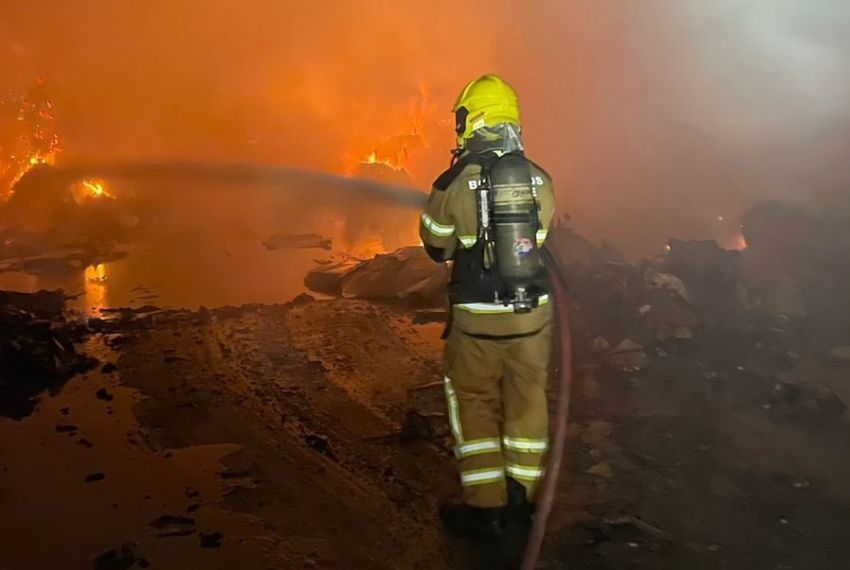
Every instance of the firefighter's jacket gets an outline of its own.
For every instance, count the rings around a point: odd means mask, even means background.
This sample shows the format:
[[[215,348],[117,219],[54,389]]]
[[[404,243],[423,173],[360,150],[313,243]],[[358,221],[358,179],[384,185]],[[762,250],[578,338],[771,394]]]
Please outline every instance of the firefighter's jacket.
[[[452,261],[463,250],[471,250],[479,244],[479,223],[477,191],[482,182],[482,167],[479,160],[467,154],[436,180],[421,218],[420,227],[420,236],[428,254],[437,261]],[[489,299],[482,298],[472,302],[460,302],[452,300],[453,326],[469,334],[498,337],[528,334],[544,328],[551,320],[551,306],[549,296],[544,294],[539,298],[539,306],[526,314],[516,314],[511,306],[493,302]],[[531,183],[536,190],[540,228],[537,234],[538,246],[543,246],[554,218],[554,197],[551,179],[545,171],[530,161]]]

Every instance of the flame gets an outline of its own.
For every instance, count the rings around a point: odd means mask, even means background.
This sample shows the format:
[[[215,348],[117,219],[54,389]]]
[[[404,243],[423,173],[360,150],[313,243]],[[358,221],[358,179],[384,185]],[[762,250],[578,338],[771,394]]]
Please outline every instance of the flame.
[[[416,183],[411,171],[417,152],[428,147],[428,128],[431,124],[436,107],[430,95],[430,89],[422,85],[417,96],[410,97],[407,116],[402,115],[397,125],[384,131],[396,134],[366,136],[363,144],[358,145],[360,151],[345,155],[346,166],[344,172],[347,176],[356,176],[388,183],[411,185]],[[406,245],[414,245],[419,242],[417,224],[406,219],[388,220],[376,214],[374,220],[352,222],[345,216],[334,221],[334,244],[341,251],[355,258],[368,259]]]
[[[410,98],[408,117],[405,124],[399,127],[396,133],[391,135],[380,138],[377,144],[371,143],[371,152],[363,158],[350,161],[346,169],[346,174],[354,176],[362,165],[380,164],[388,167],[395,171],[407,173],[410,165],[411,152],[422,149],[428,148],[427,127],[433,115],[435,107],[430,95],[430,90],[423,85],[418,96]]]
[[[8,100],[0,101],[0,198],[8,198],[13,194],[15,185],[30,171],[37,166],[54,164],[60,150],[60,139],[55,130],[55,121],[52,104],[45,94],[45,81],[42,77],[26,95],[21,95]]]
[[[95,179],[91,179],[81,181],[73,185],[71,189],[76,203],[82,203],[90,200],[115,199],[115,197],[107,188],[106,184],[103,180]]]
[[[381,164],[397,171],[406,171],[403,165],[403,161],[398,160],[392,161],[386,158],[378,159],[378,153],[377,149],[372,151],[372,152],[365,160],[361,161],[361,164]]]
[[[100,263],[98,264],[88,266],[85,270],[85,278],[88,283],[104,284],[108,280],[105,264]]]

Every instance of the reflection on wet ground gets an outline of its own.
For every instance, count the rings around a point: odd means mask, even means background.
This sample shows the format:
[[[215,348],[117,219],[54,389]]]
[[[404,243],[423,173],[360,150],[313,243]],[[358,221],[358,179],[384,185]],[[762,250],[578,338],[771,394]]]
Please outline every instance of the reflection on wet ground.
[[[111,549],[130,551],[140,567],[171,568],[267,568],[280,561],[274,554],[274,542],[256,519],[223,511],[219,506],[227,482],[222,477],[221,459],[239,448],[234,445],[212,445],[158,452],[150,449],[132,411],[142,394],[120,385],[118,377],[108,365],[103,371],[77,376],[56,396],[43,399],[35,414],[22,423],[0,417],[0,536],[15,537],[16,545],[2,553],[0,568],[11,570],[74,568],[93,568],[93,559]],[[98,341],[91,341],[83,348],[103,360],[114,362],[118,357]]]
[[[121,337],[100,320],[89,320],[67,313],[56,319],[76,323],[94,336],[78,349],[107,363],[95,373],[62,376],[55,393],[37,395],[21,420],[0,418],[0,535],[10,541],[0,547],[0,570],[56,568],[291,568],[304,562],[288,560],[276,536],[257,519],[225,511],[221,506],[225,494],[253,484],[249,477],[229,477],[223,469],[239,446],[229,444],[195,445],[165,450],[148,439],[133,410],[146,396],[121,384],[116,355],[102,344],[109,337]],[[123,307],[210,308],[232,305],[286,303],[305,291],[304,277],[316,264],[347,256],[365,257],[415,241],[415,213],[365,208],[358,200],[340,204],[317,192],[309,206],[294,208],[289,193],[216,192],[207,188],[173,188],[164,183],[149,193],[124,193],[98,218],[80,211],[75,218],[51,216],[64,222],[54,228],[26,227],[6,220],[0,254],[0,290],[29,292],[62,289],[69,297],[66,305],[90,316],[116,315],[103,309]],[[147,375],[162,387],[177,381],[166,369]],[[191,397],[177,415],[190,417],[197,404]],[[170,353],[159,364],[167,367],[185,357]],[[228,380],[214,376],[215,391],[225,390]],[[308,559],[314,546],[311,539],[302,542]],[[237,441],[229,431],[215,442]],[[170,403],[174,394],[169,392],[160,399]],[[49,333],[45,344],[56,341]]]
[[[124,248],[129,253],[118,260],[92,264],[82,269],[67,268],[63,271],[42,272],[31,274],[17,271],[0,273],[0,289],[26,291],[62,289],[72,297],[68,305],[94,315],[105,307],[137,307],[148,305],[196,309],[201,306],[210,307],[251,303],[276,303],[288,301],[304,291],[303,278],[316,261],[328,259],[328,251],[313,249],[268,250],[259,241],[234,238],[211,243],[139,243]]]

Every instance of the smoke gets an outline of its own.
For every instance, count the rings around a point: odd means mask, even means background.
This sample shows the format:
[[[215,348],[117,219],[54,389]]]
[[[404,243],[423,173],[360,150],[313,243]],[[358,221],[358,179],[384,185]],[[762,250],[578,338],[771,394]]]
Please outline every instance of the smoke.
[[[631,254],[659,250],[669,236],[732,239],[740,214],[759,198],[793,198],[810,205],[850,209],[850,118],[847,105],[850,83],[850,12],[842,0],[621,0],[452,3],[376,0],[311,2],[250,1],[129,0],[122,2],[41,0],[0,5],[0,74],[13,86],[26,86],[37,74],[49,77],[67,162],[145,159],[248,161],[343,173],[346,155],[369,152],[375,142],[399,132],[409,118],[409,102],[425,85],[438,110],[428,130],[429,147],[412,153],[410,171],[423,188],[446,166],[452,142],[450,107],[459,88],[471,78],[488,71],[504,74],[520,91],[528,153],[555,177],[560,208],[572,215],[579,229],[595,237],[606,237]]]
[[[110,162],[87,164],[76,164],[70,167],[52,168],[38,174],[39,178],[50,181],[53,185],[67,186],[81,179],[104,176],[115,179],[139,180],[148,182],[165,179],[172,183],[180,183],[194,187],[210,184],[223,184],[247,186],[257,185],[303,193],[292,198],[303,202],[322,202],[309,194],[316,188],[321,188],[324,194],[334,194],[332,199],[341,199],[352,193],[362,194],[370,201],[416,209],[424,207],[427,195],[412,188],[371,180],[350,178],[326,173],[308,171],[285,167],[244,163],[158,162],[135,161],[130,163]]]
[[[729,245],[741,213],[755,201],[768,197],[798,200],[811,205],[850,208],[850,171],[844,158],[850,149],[848,101],[850,13],[842,3],[826,0],[807,2],[757,0],[610,2],[571,3],[571,9],[550,7],[561,15],[538,23],[536,31],[526,23],[525,44],[539,54],[562,53],[561,63],[547,68],[546,86],[525,99],[529,148],[541,148],[540,139],[554,138],[556,145],[542,144],[541,162],[560,166],[561,206],[574,212],[578,225],[598,236],[607,236],[632,253],[656,250],[670,236],[716,238]],[[522,81],[530,85],[535,79],[529,72]]]

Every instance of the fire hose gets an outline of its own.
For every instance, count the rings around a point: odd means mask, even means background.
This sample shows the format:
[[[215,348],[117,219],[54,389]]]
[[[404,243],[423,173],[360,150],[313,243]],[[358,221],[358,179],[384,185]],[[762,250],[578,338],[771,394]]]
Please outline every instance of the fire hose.
[[[550,286],[554,301],[559,342],[559,361],[558,365],[560,390],[555,418],[555,430],[554,441],[548,463],[546,474],[540,494],[521,569],[526,570],[534,570],[537,566],[548,521],[554,502],[560,472],[563,464],[568,427],[572,384],[572,341],[567,303],[566,280],[549,250],[543,250],[549,270]]]

